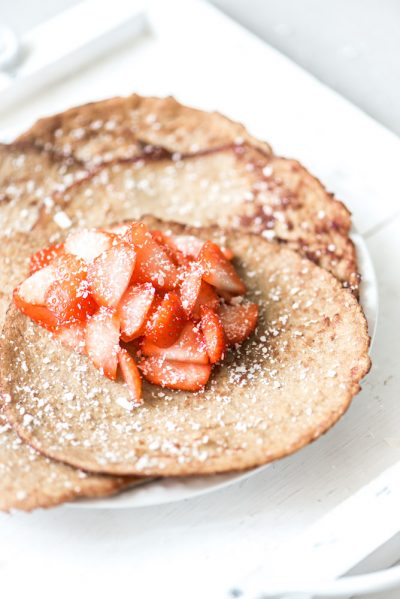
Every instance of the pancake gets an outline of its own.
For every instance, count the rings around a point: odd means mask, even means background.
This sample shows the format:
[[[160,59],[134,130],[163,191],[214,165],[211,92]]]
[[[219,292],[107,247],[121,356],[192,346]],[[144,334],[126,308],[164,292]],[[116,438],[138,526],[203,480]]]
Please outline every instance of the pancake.
[[[131,96],[113,98],[76,107],[59,114],[41,119],[17,139],[26,145],[71,160],[92,172],[100,165],[115,161],[146,157],[170,159],[160,162],[152,161],[147,168],[162,170],[168,164],[180,162],[179,158],[194,154],[191,168],[201,173],[203,187],[196,192],[196,181],[188,182],[181,188],[186,218],[181,218],[184,223],[206,225],[211,221],[203,217],[209,209],[210,197],[214,203],[213,216],[217,212],[216,207],[221,203],[221,213],[215,222],[223,227],[231,220],[236,227],[265,235],[269,239],[287,245],[331,272],[358,295],[360,278],[357,267],[356,252],[350,237],[351,221],[350,214],[344,204],[338,201],[298,161],[276,156],[268,144],[250,135],[243,126],[228,119],[219,113],[202,111],[182,105],[173,98],[142,97],[135,94]],[[234,213],[231,219],[229,214],[230,204],[226,200],[230,186],[236,190]],[[164,197],[160,201],[160,205],[169,200],[168,189],[164,189]],[[159,209],[155,214],[161,218],[171,218]],[[176,183],[180,184],[180,176],[171,177]],[[108,175],[108,170],[101,173],[104,181]],[[197,197],[195,203],[190,197],[194,191]],[[171,217],[180,221],[179,213]],[[213,156],[201,156],[211,151]],[[226,198],[219,198],[218,193],[224,194]]]
[[[230,247],[235,252],[235,264],[249,291],[249,299],[259,304],[260,316],[255,335],[216,368],[204,392],[191,393],[167,390],[145,383],[143,393],[144,405],[132,410],[127,409],[128,392],[124,383],[106,380],[86,358],[62,348],[50,339],[49,334],[11,307],[7,315],[1,346],[0,372],[5,400],[4,408],[7,417],[24,440],[47,455],[79,468],[108,474],[159,476],[204,474],[245,469],[266,463],[289,454],[315,439],[331,427],[345,411],[369,368],[367,325],[361,308],[351,292],[343,288],[332,275],[296,253],[262,239],[258,236],[215,227],[199,229],[148,219],[154,228],[198,235]]]
[[[52,152],[43,152],[28,144],[0,145],[0,219],[2,235],[0,254],[0,325],[2,327],[11,298],[12,290],[27,274],[30,254],[38,247],[35,233],[27,234],[38,221],[44,202],[50,205],[52,193],[64,191],[67,186],[88,173],[72,159],[58,157]],[[50,507],[78,497],[92,497],[109,495],[136,483],[136,479],[91,475],[46,458],[24,443],[7,422],[4,415],[0,414],[0,510],[6,511],[14,509],[31,510],[40,507]]]
[[[90,167],[121,158],[131,158],[150,153],[155,149],[162,148],[171,154],[176,152],[184,154],[193,153],[236,143],[248,142],[261,150],[268,156],[272,153],[270,146],[250,135],[243,126],[216,112],[207,112],[182,105],[173,98],[144,97],[134,94],[127,97],[117,97],[72,108],[62,113],[40,119],[29,129],[20,136],[17,140],[67,157],[71,156]]]
[[[27,274],[29,255],[52,239],[57,240],[74,226],[87,223],[100,226],[125,217],[132,218],[151,210],[158,216],[199,225],[214,222],[255,232],[301,253],[330,271],[357,295],[359,279],[354,248],[349,237],[351,223],[349,211],[339,202],[298,162],[275,156],[268,144],[253,137],[242,126],[216,113],[208,113],[183,106],[171,98],[144,98],[134,95],[85,105],[39,121],[13,144],[0,145],[0,217],[2,241],[0,253],[0,324],[4,320],[13,289]],[[108,494],[126,486],[127,480],[103,476],[86,476],[58,462],[48,460],[22,443],[1,417],[0,430],[0,509],[27,509],[52,505],[76,496]],[[92,192],[101,200],[95,203]],[[146,191],[146,180],[152,183]]]
[[[357,293],[359,281],[354,246],[348,235],[351,224],[349,214],[342,204],[331,198],[327,199],[325,190],[300,164],[275,157],[266,166],[266,158],[255,149],[247,146],[230,147],[175,160],[170,157],[138,159],[104,165],[94,174],[79,181],[57,196],[55,203],[47,210],[55,216],[54,235],[60,230],[56,221],[72,225],[88,223],[92,226],[101,226],[121,217],[138,219],[143,214],[152,214],[159,218],[176,220],[186,224],[205,226],[217,224],[255,233],[298,252],[330,271],[345,285]],[[286,185],[282,185],[283,172],[287,178]],[[40,220],[36,228],[42,228]]]
[[[55,506],[80,497],[94,497],[111,495],[124,488],[134,485],[135,480],[110,476],[92,475],[43,456],[21,440],[9,424],[4,416],[0,414],[0,511],[7,511],[15,509],[29,511],[39,507],[46,508]]]

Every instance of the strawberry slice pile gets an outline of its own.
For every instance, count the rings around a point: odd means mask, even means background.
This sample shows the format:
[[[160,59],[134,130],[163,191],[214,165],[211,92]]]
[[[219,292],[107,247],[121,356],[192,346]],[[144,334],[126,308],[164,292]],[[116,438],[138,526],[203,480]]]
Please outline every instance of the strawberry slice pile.
[[[30,276],[14,290],[14,302],[20,311],[48,330],[65,346],[88,357],[106,377],[115,380],[119,370],[129,389],[133,403],[142,404],[141,388],[142,376],[151,383],[172,389],[191,391],[201,390],[208,382],[213,365],[223,360],[227,347],[242,343],[255,329],[258,316],[258,305],[242,300],[247,289],[232,264],[233,251],[190,235],[168,235],[160,231],[151,231],[143,222],[131,222],[105,229],[88,229],[71,233],[63,243],[40,250],[30,258]]]

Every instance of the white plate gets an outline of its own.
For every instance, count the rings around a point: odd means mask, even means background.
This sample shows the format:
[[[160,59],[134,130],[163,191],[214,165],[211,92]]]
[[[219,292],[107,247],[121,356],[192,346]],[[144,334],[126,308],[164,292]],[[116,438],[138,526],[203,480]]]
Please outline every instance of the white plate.
[[[93,500],[89,499],[83,499],[70,504],[70,507],[108,509],[134,508],[158,505],[185,500],[214,491],[243,480],[268,467],[267,465],[244,472],[200,477],[181,477],[158,479],[123,492],[113,497]],[[378,314],[378,298],[377,283],[373,264],[366,245],[361,235],[353,231],[352,238],[357,250],[358,259],[362,280],[360,300],[366,316],[372,343],[375,333]]]

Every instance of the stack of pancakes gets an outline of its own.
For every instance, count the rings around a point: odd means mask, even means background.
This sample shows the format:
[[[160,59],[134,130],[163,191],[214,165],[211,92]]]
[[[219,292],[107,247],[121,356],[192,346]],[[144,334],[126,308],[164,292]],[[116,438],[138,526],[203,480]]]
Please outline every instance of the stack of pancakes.
[[[0,509],[47,507],[83,496],[104,496],[155,476],[206,474],[251,468],[289,454],[322,434],[344,413],[369,368],[367,324],[358,301],[360,279],[354,245],[350,238],[351,214],[299,162],[275,156],[269,145],[250,136],[244,127],[217,113],[208,113],[185,107],[171,98],[145,98],[135,95],[81,106],[40,121],[10,145],[0,146],[0,210],[2,242],[0,252],[0,316],[3,326],[0,366],[3,405],[0,414]],[[204,393],[170,391],[145,383],[143,405],[132,411],[125,408],[128,391],[121,381],[111,382],[98,373],[85,357],[69,352],[11,305],[12,289],[27,276],[29,257],[37,249],[63,240],[73,228],[104,226],[126,220],[144,219],[153,228],[180,233],[187,231],[205,239],[221,240],[234,251],[236,268],[249,289],[249,298],[261,306],[257,333],[238,350],[231,352],[214,373]]]

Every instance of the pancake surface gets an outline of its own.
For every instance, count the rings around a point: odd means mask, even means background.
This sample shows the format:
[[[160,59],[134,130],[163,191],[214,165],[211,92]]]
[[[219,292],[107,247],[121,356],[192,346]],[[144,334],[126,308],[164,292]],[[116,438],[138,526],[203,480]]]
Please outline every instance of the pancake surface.
[[[98,475],[90,475],[84,472],[43,456],[21,440],[6,420],[4,416],[0,414],[0,511],[8,511],[14,509],[28,511],[40,507],[51,507],[81,497],[93,497],[109,495],[134,484],[133,479]]]
[[[40,222],[40,212],[46,202],[50,206],[52,193],[65,191],[66,187],[88,173],[73,160],[57,157],[49,152],[43,152],[27,144],[0,145],[0,219],[2,235],[0,254],[0,324],[2,328],[13,289],[27,275],[30,255],[43,244],[43,237],[30,230]],[[78,497],[92,497],[109,495],[136,483],[137,479],[90,475],[45,457],[21,441],[17,434],[7,422],[4,415],[0,414],[0,510],[7,511],[12,509],[31,510],[40,507],[50,507]]]
[[[90,226],[102,226],[106,222],[126,218],[139,218],[144,214],[151,214],[164,219],[172,219],[188,224],[199,226],[217,225],[233,227],[246,231],[257,233],[270,240],[286,246],[311,259],[334,274],[345,285],[357,292],[359,280],[354,247],[349,237],[350,223],[349,213],[342,204],[331,198],[327,200],[324,188],[298,163],[274,157],[268,160],[255,148],[230,146],[219,150],[174,160],[170,157],[140,159],[104,165],[99,171],[70,187],[53,206],[55,218],[59,212],[74,224],[88,221],[88,212],[91,211]]]
[[[159,216],[196,224],[210,224],[212,210],[219,224],[238,226],[258,233],[298,251],[332,272],[357,293],[358,280],[355,250],[349,238],[350,216],[346,208],[338,202],[296,161],[276,157],[269,146],[249,135],[243,127],[216,113],[206,113],[183,106],[171,98],[142,98],[135,95],[128,98],[116,98],[71,109],[60,115],[40,120],[14,144],[0,146],[0,217],[2,241],[0,252],[0,323],[4,320],[12,290],[26,275],[29,255],[47,243],[50,236],[59,237],[80,221],[100,226],[126,216],[130,218],[152,210]],[[39,506],[52,505],[79,495],[107,494],[127,485],[125,480],[92,476],[83,479],[74,469],[46,459],[20,442],[15,432],[0,421],[0,495],[3,499],[0,509],[31,509]],[[128,158],[137,160],[113,165],[97,166],[114,160]],[[78,214],[72,213],[64,203],[65,191],[71,185],[67,198]],[[179,154],[192,154],[198,152],[206,154],[180,160]],[[64,216],[51,220],[58,211],[71,216],[70,222]],[[172,206],[168,205],[168,185],[172,185]],[[100,194],[100,202],[95,202],[90,193]],[[215,155],[215,164],[207,154],[210,149]],[[233,199],[231,215],[229,209],[229,193]],[[215,208],[221,199],[221,216]],[[190,204],[186,221],[184,204]],[[91,205],[91,220],[87,217]],[[156,195],[161,199],[158,207]]]
[[[260,305],[260,317],[256,335],[229,356],[215,371],[204,393],[171,392],[148,384],[144,386],[145,404],[132,411],[126,409],[128,394],[125,385],[104,379],[84,357],[69,352],[50,340],[49,335],[11,307],[5,323],[0,372],[7,398],[5,413],[23,438],[46,454],[81,468],[112,474],[177,475],[223,472],[253,467],[290,453],[319,436],[331,426],[347,408],[369,366],[367,323],[354,296],[328,273],[297,254],[254,236],[232,231],[226,235],[216,228],[193,230],[169,223],[165,224],[149,219],[155,227],[176,231],[185,230],[230,246],[235,253],[238,271],[250,290],[249,298]]]
[[[173,98],[144,97],[134,94],[127,97],[117,97],[72,108],[62,113],[41,119],[19,137],[19,141],[66,156],[72,156],[88,166],[94,166],[120,158],[130,158],[140,156],[150,152],[155,148],[162,148],[168,152],[185,154],[198,152],[236,143],[247,142],[263,151],[267,156],[273,153],[268,144],[251,136],[243,126],[216,112],[207,112],[182,105]]]
[[[202,187],[201,201],[190,208],[190,195],[193,185],[187,189],[188,219],[181,222],[193,224],[193,207],[199,211],[196,224],[207,225],[209,221],[204,216],[207,206],[208,192],[221,184],[222,174],[218,177],[218,170],[222,165],[225,183],[229,184],[229,178],[239,177],[243,186],[242,196],[234,198],[242,204],[240,211],[236,209],[234,226],[265,235],[276,242],[286,244],[331,272],[358,295],[359,281],[355,248],[349,237],[351,222],[350,214],[344,204],[338,201],[297,161],[276,156],[269,145],[251,136],[241,124],[232,121],[218,113],[209,113],[184,106],[172,98],[142,97],[136,94],[126,97],[118,97],[73,108],[63,113],[41,119],[18,138],[20,142],[72,160],[92,172],[96,166],[120,159],[140,158],[147,155],[155,157],[164,155],[177,159],[181,156],[213,152],[216,156],[203,162],[198,155],[196,163],[203,172],[203,183],[209,182],[208,188]],[[243,144],[242,160],[227,163],[226,156],[216,150],[234,146],[240,151]],[[216,224],[225,226],[229,216],[224,210]],[[161,218],[172,217],[159,211],[155,214]],[[179,221],[180,213],[171,216]]]

